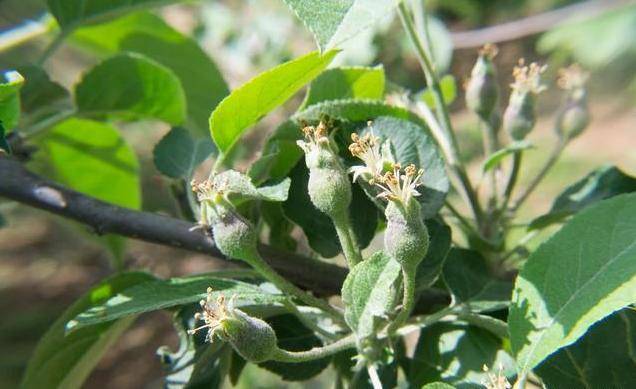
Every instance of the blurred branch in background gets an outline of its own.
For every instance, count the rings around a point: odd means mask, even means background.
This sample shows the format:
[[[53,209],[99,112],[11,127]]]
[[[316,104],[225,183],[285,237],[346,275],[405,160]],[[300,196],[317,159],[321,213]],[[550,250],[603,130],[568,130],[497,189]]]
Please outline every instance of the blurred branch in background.
[[[531,16],[521,19],[488,27],[466,31],[454,32],[451,35],[455,49],[477,48],[487,43],[499,43],[518,39],[543,32],[566,22],[580,21],[594,17],[608,11],[635,2],[632,0],[592,0],[581,3],[577,3],[554,10]]]

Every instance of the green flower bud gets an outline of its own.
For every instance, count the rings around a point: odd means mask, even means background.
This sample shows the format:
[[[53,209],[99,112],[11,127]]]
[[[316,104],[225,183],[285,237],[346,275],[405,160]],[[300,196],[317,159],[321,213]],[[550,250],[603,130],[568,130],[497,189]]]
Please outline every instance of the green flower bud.
[[[386,253],[397,261],[406,269],[415,269],[425,256],[428,250],[429,242],[429,237],[427,229],[421,217],[420,208],[419,204],[415,199],[411,198],[408,204],[403,204],[399,202],[390,201],[386,208],[385,213],[387,220],[387,225],[384,237],[384,244]]]
[[[298,145],[304,150],[306,163],[309,170],[308,190],[312,203],[322,212],[333,218],[341,217],[342,214],[347,212],[351,201],[351,184],[345,171],[332,147],[330,142],[326,135],[326,125],[322,122],[316,127],[307,126],[303,130],[307,141],[298,141]]]
[[[230,258],[245,260],[249,261],[257,255],[257,235],[251,222],[244,218],[233,210],[222,207],[217,207],[218,216],[214,218],[214,221],[211,226],[215,244],[223,254]]]
[[[536,120],[535,113],[535,101],[534,96],[530,93],[520,93],[512,92],[509,103],[504,113],[503,120],[503,128],[507,131],[511,138],[517,141],[524,139],[533,128]]]
[[[220,295],[214,300],[212,288],[208,288],[206,299],[200,302],[203,312],[195,314],[195,320],[203,320],[205,324],[187,332],[190,334],[194,334],[203,329],[207,329],[206,341],[212,342],[215,336],[230,343],[237,353],[250,362],[259,363],[271,359],[277,349],[277,338],[274,330],[265,321],[250,316],[234,307],[235,296],[226,304],[224,295]]]
[[[472,70],[470,78],[466,85],[466,93],[465,97],[467,106],[484,120],[489,120],[497,103],[499,90],[497,85],[495,68],[492,60],[497,53],[497,49],[495,45],[487,44],[480,51],[479,56]]]
[[[257,243],[258,237],[253,224],[240,215],[226,197],[224,184],[214,185],[209,179],[200,183],[193,180],[191,185],[200,202],[200,217],[199,226],[206,228],[211,228],[215,244],[223,254],[230,258],[249,261],[257,255]]]
[[[589,111],[587,105],[587,94],[584,85],[588,76],[578,65],[574,64],[568,68],[560,70],[560,76],[558,81],[558,85],[567,91],[566,103],[557,118],[556,131],[559,136],[568,139],[573,139],[582,133],[589,123],[590,119]]]
[[[234,316],[226,321],[223,326],[224,330],[224,337],[243,358],[254,363],[258,363],[270,360],[277,349],[277,338],[275,332],[269,324],[262,320],[248,315],[238,309],[234,309]]]
[[[509,102],[503,117],[503,127],[515,141],[523,140],[533,128],[536,120],[535,111],[535,95],[546,89],[540,82],[540,77],[547,67],[532,63],[528,66],[524,66],[524,61],[520,59],[519,66],[515,67],[513,73],[515,81],[511,86],[513,90],[510,96]]]

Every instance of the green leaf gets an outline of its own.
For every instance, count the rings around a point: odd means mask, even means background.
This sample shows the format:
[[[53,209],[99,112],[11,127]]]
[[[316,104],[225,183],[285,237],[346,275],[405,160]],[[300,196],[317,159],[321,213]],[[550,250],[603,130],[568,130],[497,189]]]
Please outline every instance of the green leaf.
[[[426,125],[420,117],[409,111],[403,108],[386,104],[382,101],[367,99],[339,99],[315,104],[293,115],[292,119],[298,124],[302,121],[313,122],[317,122],[324,116],[343,121],[365,123],[369,120],[382,116],[388,116],[400,119],[408,120],[417,124],[420,124],[422,128],[427,128]],[[295,139],[299,138],[301,133],[297,126],[294,133]],[[285,130],[282,135],[289,135]]]
[[[598,203],[584,210],[572,218],[563,228],[544,243],[530,256],[517,278],[509,316],[509,325],[511,337],[511,345],[522,373],[530,370],[555,351],[574,342],[586,332],[590,326],[619,309],[634,302],[636,294],[636,194],[625,194]]]
[[[314,36],[319,48],[323,51],[337,47],[366,29],[370,27],[378,21],[392,14],[392,10],[397,4],[392,0],[330,0],[317,2],[310,0],[283,0],[311,32]]]
[[[7,154],[11,154],[11,148],[8,142],[7,142],[5,129],[3,124],[0,120],[0,151],[3,151],[7,153]]]
[[[373,133],[383,141],[389,139],[393,147],[394,155],[398,162],[405,166],[411,163],[424,170],[423,185],[417,189],[422,195],[416,198],[421,204],[424,217],[429,218],[435,216],[442,206],[449,189],[449,180],[446,172],[446,168],[435,141],[429,134],[426,127],[420,126],[413,122],[388,116],[376,118],[373,123]]]
[[[82,46],[106,55],[110,55],[124,51],[140,53],[172,70],[181,82],[186,97],[188,118],[185,124],[186,128],[196,130],[197,134],[209,136],[208,123],[210,112],[230,92],[227,85],[213,60],[204,52],[194,39],[182,34],[167,24],[159,17],[147,12],[137,12],[103,24],[79,28],[71,37],[72,41]]]
[[[444,266],[442,275],[444,282],[452,294],[452,305],[459,311],[466,310],[474,312],[485,312],[499,310],[508,306],[512,288],[510,283],[495,279],[489,272],[489,266],[485,259],[476,251],[453,247],[448,254]]]
[[[571,55],[576,62],[587,68],[594,69],[606,66],[622,56],[633,55],[633,42],[631,38],[636,27],[636,6],[627,3],[623,6],[604,12],[595,17],[581,20],[573,17],[571,22],[564,23],[542,35],[537,44],[537,48],[541,53],[552,52],[566,53]],[[598,42],[608,42],[599,46]]]
[[[7,131],[12,130],[18,123],[20,112],[20,96],[19,91],[24,83],[24,79],[22,75],[16,71],[8,71],[0,74],[0,121],[4,126]]]
[[[90,326],[137,314],[198,302],[206,297],[206,291],[208,287],[212,287],[215,294],[224,294],[228,296],[237,295],[237,307],[256,305],[279,303],[284,300],[284,296],[271,294],[255,285],[240,281],[209,276],[195,276],[183,278],[175,278],[168,280],[159,280],[123,290],[103,303],[79,314],[68,325],[68,329],[75,331]]]
[[[300,109],[304,108],[323,101],[331,100],[352,98],[365,99],[380,99],[383,97],[385,88],[385,74],[382,66],[374,67],[343,67],[328,69],[317,77],[310,85],[304,101]]]
[[[535,147],[532,143],[528,141],[517,141],[503,148],[496,151],[487,158],[484,162],[482,166],[482,172],[485,173],[498,166],[508,156],[520,151]]]
[[[80,330],[71,334],[65,334],[65,323],[79,313],[101,303],[125,288],[151,281],[155,278],[145,273],[134,272],[132,273],[122,273],[109,278],[94,287],[71,306],[55,321],[39,342],[28,365],[21,385],[22,389],[51,387],[60,388],[79,388],[108,348],[135,319],[132,317]]]
[[[580,211],[586,207],[599,201],[613,197],[622,194],[636,192],[636,178],[629,176],[616,167],[610,165],[606,165],[588,174],[587,176],[570,186],[556,198],[549,212],[533,220],[530,224],[529,229],[543,228],[553,223],[558,222]]]
[[[636,352],[632,345],[636,344],[636,311],[628,309],[624,309],[606,318],[592,326],[586,334],[574,344],[560,350],[551,356],[535,369],[536,373],[541,377],[548,388],[627,388],[636,387]]]
[[[456,387],[442,382],[434,382],[432,383],[426,384],[420,389],[456,389]]]
[[[180,127],[173,127],[157,144],[153,150],[153,156],[154,164],[161,173],[172,178],[178,178],[189,179],[192,175],[195,168],[197,167],[214,152],[214,146],[208,137],[196,140],[192,139],[188,131]]]
[[[285,350],[294,351],[303,351],[308,350],[314,347],[320,347],[324,344],[314,335],[313,331],[304,326],[300,320],[293,315],[289,314],[285,314],[267,318],[267,321],[277,334],[278,343],[278,347]],[[331,358],[323,358],[311,361],[291,364],[273,361],[270,361],[259,364],[259,366],[279,376],[286,381],[305,381],[312,378],[320,373],[329,365]]]
[[[298,246],[295,238],[291,235],[295,226],[284,214],[281,203],[269,202],[264,202],[260,204],[260,212],[263,219],[269,228],[268,241],[269,244],[279,249],[294,252]]]
[[[82,119],[69,119],[48,130],[38,141],[51,170],[45,172],[54,179],[71,188],[104,201],[132,209],[139,209],[141,205],[141,193],[138,161],[134,152],[115,128],[108,124]],[[121,259],[124,247],[124,237],[105,235],[102,240],[112,252],[116,259]]]
[[[88,71],[76,87],[75,100],[80,115],[94,117],[114,117],[121,120],[135,120],[145,118],[152,118],[164,121],[171,124],[181,124],[186,118],[186,105],[184,93],[180,81],[171,70],[160,64],[139,54],[120,54],[105,60]]]
[[[345,306],[345,319],[347,323],[356,333],[359,338],[363,338],[373,335],[378,329],[380,322],[385,319],[394,306],[396,297],[396,282],[400,275],[400,265],[395,261],[380,251],[353,267],[345,280],[342,290],[342,299]]]
[[[456,98],[457,94],[457,88],[455,79],[452,75],[448,74],[443,76],[440,80],[440,86],[442,93],[444,104],[449,105],[453,103]],[[433,92],[428,88],[422,92],[420,96],[421,100],[425,102],[430,108],[435,108],[435,102]]]
[[[281,202],[287,200],[291,181],[288,177],[278,184],[256,188],[252,182],[249,176],[234,170],[228,170],[213,176],[213,186],[222,187],[227,196],[233,201],[238,202],[242,200],[261,200],[277,202]]]
[[[502,365],[504,375],[509,377],[515,374],[514,361],[503,349],[503,341],[486,330],[458,322],[456,323],[436,323],[421,330],[416,348],[407,375],[410,387],[420,387],[427,382],[440,381],[454,385],[458,388],[483,388],[483,383],[487,377],[483,369],[484,365],[495,371]]]
[[[53,177],[60,182],[80,192],[114,204],[134,209],[139,209],[141,205],[141,197],[139,173],[139,166],[133,150],[125,141],[114,127],[108,124],[82,119],[69,119],[50,129],[38,142],[53,167]]]
[[[164,384],[167,389],[195,389],[219,388],[229,371],[233,362],[230,358],[233,353],[230,345],[223,342],[209,342],[205,339],[206,331],[200,331],[193,336],[188,334],[187,331],[193,329],[198,325],[193,318],[196,311],[200,311],[200,307],[197,303],[182,307],[175,313],[173,320],[179,339],[179,349],[173,353],[166,345],[158,348],[157,353],[165,371]]]
[[[146,7],[155,7],[179,1],[177,0],[47,0],[47,5],[50,11],[56,19],[63,31],[71,30],[82,24],[89,24],[98,22],[112,18],[127,12]]]
[[[20,100],[22,112],[27,115],[30,123],[34,123],[45,119],[60,112],[67,111],[73,108],[71,98],[69,93],[64,87],[50,79],[48,75],[42,68],[32,65],[24,65],[18,69],[25,79],[24,85],[20,92]]]
[[[302,228],[308,240],[310,247],[324,257],[331,258],[342,252],[332,220],[313,205],[307,191],[307,187],[309,179],[309,173],[303,161],[299,161],[290,173],[291,183],[288,199],[283,204],[284,215]],[[369,200],[362,189],[357,185],[352,185],[352,200],[350,208],[351,223],[359,245],[363,248],[368,246],[375,234],[379,216],[376,208]]]
[[[291,170],[296,164],[303,154],[300,148],[296,145],[296,141],[302,138],[301,123],[305,122],[316,123],[325,116],[332,118],[339,121],[338,125],[346,124],[350,127],[359,127],[366,126],[367,121],[382,116],[389,116],[408,120],[426,128],[426,124],[416,115],[403,108],[389,105],[381,101],[366,99],[341,99],[318,103],[294,114],[291,119],[280,125],[269,138],[263,150],[263,157],[255,163],[250,175],[259,181],[269,178],[280,179],[288,175]],[[348,153],[346,145],[343,150]]]
[[[307,83],[320,74],[336,55],[338,51],[329,51],[323,55],[313,52],[304,56],[280,65],[260,74],[232,92],[229,96],[222,100],[212,113],[209,123],[212,137],[221,153],[227,154],[244,132],[271,111],[286,101]]]
[[[7,223],[5,218],[1,213],[0,216],[0,228],[1,228],[5,227]]]
[[[429,287],[436,282],[442,271],[444,263],[451,246],[451,230],[449,226],[434,219],[428,219],[426,223],[430,238],[428,251],[425,257],[420,263],[417,268],[416,279],[416,290],[421,291]]]

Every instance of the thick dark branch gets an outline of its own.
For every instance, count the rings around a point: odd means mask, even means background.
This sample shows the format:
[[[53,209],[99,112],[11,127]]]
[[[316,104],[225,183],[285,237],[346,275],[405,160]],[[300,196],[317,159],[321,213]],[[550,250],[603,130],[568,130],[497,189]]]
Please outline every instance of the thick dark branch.
[[[112,233],[145,241],[207,254],[220,258],[225,258],[215,246],[212,239],[199,231],[190,231],[192,224],[182,220],[157,214],[132,210],[106,203],[56,184],[27,171],[19,162],[8,157],[0,151],[0,196],[57,214],[89,226],[98,234]],[[344,268],[291,253],[284,252],[264,245],[259,248],[266,261],[285,277],[301,287],[311,290],[319,295],[338,295],[347,272]]]
[[[27,171],[22,164],[0,152],[0,196],[38,208],[42,209],[89,226],[98,234],[111,233],[159,244],[207,254],[225,260],[223,256],[215,246],[212,239],[199,231],[189,231],[194,225],[183,220],[151,213],[137,211],[109,204],[59,185]],[[348,270],[341,267],[312,259],[296,254],[281,251],[266,245],[261,245],[259,249],[265,260],[282,275],[299,286],[312,291],[318,295],[338,295]],[[434,307],[448,304],[449,300],[447,294],[431,292],[421,296],[414,313],[427,313]]]

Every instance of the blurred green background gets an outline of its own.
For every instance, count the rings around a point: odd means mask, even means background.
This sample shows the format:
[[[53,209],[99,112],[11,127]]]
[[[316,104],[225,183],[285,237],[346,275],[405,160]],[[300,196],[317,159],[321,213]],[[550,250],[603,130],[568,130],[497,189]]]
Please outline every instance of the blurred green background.
[[[636,5],[628,1],[502,0],[431,0],[426,5],[436,18],[431,25],[437,61],[456,77],[459,86],[466,79],[476,56],[476,44],[466,41],[464,32],[522,20],[534,23],[518,24],[515,30],[521,36],[510,41],[504,33],[496,61],[505,102],[512,68],[521,57],[550,64],[546,79],[554,80],[558,68],[575,60],[592,73],[589,84],[592,124],[584,134],[575,140],[524,209],[522,216],[528,217],[547,210],[553,197],[565,187],[603,163],[615,164],[630,175],[636,174]],[[0,352],[0,388],[15,387],[38,338],[59,313],[92,284],[109,272],[108,255],[89,236],[63,220],[2,200],[0,208],[9,225],[0,230]],[[316,48],[312,38],[281,0],[241,0],[211,1],[201,0],[170,5],[153,11],[176,29],[193,37],[216,62],[229,85],[234,88],[259,72]],[[142,317],[118,342],[100,363],[84,387],[134,388],[162,386],[161,368],[154,352],[161,344],[176,348],[177,339],[167,313],[157,313]],[[396,18],[388,15],[385,19],[346,44],[335,64],[360,65],[384,64],[388,80],[414,93],[426,87],[418,64]],[[122,133],[134,147],[142,167],[143,209],[174,214],[174,205],[152,162],[152,147],[168,130],[167,126],[150,121],[127,126]],[[130,240],[125,259],[128,265],[145,268],[165,277],[207,271],[224,266],[204,256]],[[540,120],[530,139],[537,147],[526,153],[521,185],[538,170],[553,144],[552,124],[560,96],[552,81],[549,91],[541,95],[539,106]],[[452,118],[458,131],[462,153],[475,180],[480,178],[481,142],[476,118],[465,111],[460,87],[452,107]],[[54,80],[68,87],[76,82],[83,70],[97,61],[93,56],[71,45],[64,45],[47,63],[46,68]],[[4,34],[30,20],[37,20],[46,11],[42,0],[1,0],[0,5],[0,30]],[[246,139],[238,155],[239,166],[247,167],[268,132],[297,106],[302,96],[298,97],[262,121]],[[310,383],[296,384],[283,383],[275,375],[249,365],[238,386],[248,388],[301,387],[330,387],[332,375],[328,370]],[[0,69],[5,70],[36,60],[51,38],[42,36],[0,54]],[[564,7],[577,7],[564,18],[544,24],[551,12]]]

